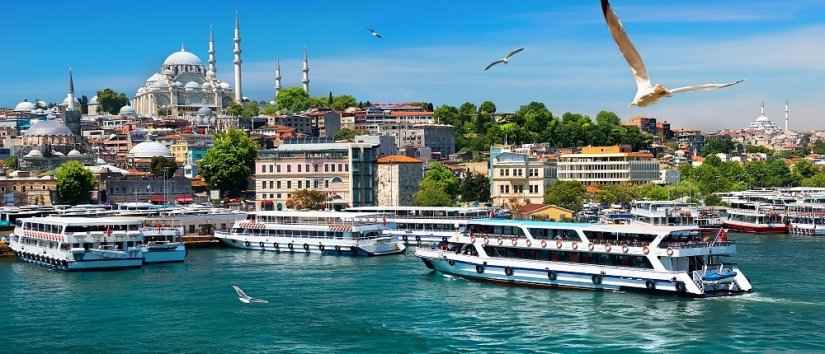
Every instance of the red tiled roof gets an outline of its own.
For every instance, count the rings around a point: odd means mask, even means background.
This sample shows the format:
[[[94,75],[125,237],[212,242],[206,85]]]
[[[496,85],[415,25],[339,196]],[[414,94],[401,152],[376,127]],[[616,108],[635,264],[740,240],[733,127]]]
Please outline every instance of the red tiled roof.
[[[383,156],[377,159],[377,164],[408,164],[423,163],[422,161],[412,157],[401,155],[386,155],[388,156]]]

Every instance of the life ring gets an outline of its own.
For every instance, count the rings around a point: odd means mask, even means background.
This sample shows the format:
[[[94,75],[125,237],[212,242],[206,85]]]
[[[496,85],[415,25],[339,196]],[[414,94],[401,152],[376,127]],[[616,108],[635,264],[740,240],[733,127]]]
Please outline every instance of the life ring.
[[[321,252],[325,251],[325,247],[324,245],[319,243],[318,248],[320,252],[321,250]]]
[[[612,245],[608,244],[606,247],[606,251],[609,252],[611,252],[612,248]]]
[[[245,245],[246,247],[250,247],[250,242],[249,241],[245,241]]]
[[[505,274],[508,276],[512,276],[513,274],[513,269],[510,267],[505,267]]]
[[[470,236],[470,238],[471,244],[475,244],[476,239],[475,236]]]
[[[337,246],[337,244],[334,248],[337,255],[341,255],[341,250],[340,246]]]
[[[557,279],[557,273],[553,271],[548,271],[547,275],[549,280],[554,281]]]
[[[532,245],[532,243],[530,239],[527,239],[526,241],[526,245],[527,247],[531,247]]]
[[[451,259],[449,261],[448,259],[448,263],[450,266],[454,266],[455,265],[455,261]]]
[[[294,248],[294,245],[291,243],[290,244],[289,242],[288,247],[291,252]]]
[[[556,245],[558,249],[561,249],[563,244],[562,240],[556,240]]]
[[[588,247],[589,251],[593,251],[595,247],[596,246],[592,243],[589,243]]]
[[[602,283],[602,279],[603,280],[601,275],[593,275],[591,278],[593,284],[595,285],[599,285]]]
[[[483,243],[485,246],[488,245],[489,245],[489,238],[485,237],[484,236]]]
[[[572,248],[575,250],[579,249],[578,248],[578,244],[577,242],[573,242],[572,244]]]
[[[421,240],[420,235],[416,235],[415,238],[416,242],[420,242]]]
[[[406,235],[402,235],[402,240],[406,243],[408,240],[408,236]]]
[[[497,242],[500,247],[503,243],[503,239],[499,237],[497,241]]]
[[[541,242],[541,246],[542,248],[546,248],[547,244],[546,240],[542,240]]]
[[[448,237],[442,237],[441,241],[445,243],[448,242]],[[420,237],[417,237],[417,240],[420,240]]]
[[[519,243],[518,242],[517,238],[513,237],[511,240],[512,245],[515,246]]]
[[[623,245],[622,248],[622,252],[626,254],[629,252],[629,248],[625,245]]]
[[[684,282],[679,281],[675,283],[675,287],[678,292],[681,293],[683,293],[687,291],[686,286]]]
[[[309,245],[305,243],[304,245],[303,243],[303,249],[308,252],[310,247],[309,246]]]
[[[668,256],[672,256],[674,253],[673,249],[671,248],[667,248],[667,254]]]
[[[644,255],[648,255],[649,254],[649,250],[648,246],[644,246],[642,249],[642,251]]]
[[[480,274],[484,273],[484,266],[480,265],[476,265],[476,272]]]
[[[273,243],[273,248],[278,249],[279,249],[279,244],[276,242]]]
[[[266,247],[264,246],[264,242],[259,242],[259,246],[262,248]]]
[[[651,280],[647,280],[645,283],[646,289],[651,290],[655,290],[656,288],[656,286],[655,282]]]

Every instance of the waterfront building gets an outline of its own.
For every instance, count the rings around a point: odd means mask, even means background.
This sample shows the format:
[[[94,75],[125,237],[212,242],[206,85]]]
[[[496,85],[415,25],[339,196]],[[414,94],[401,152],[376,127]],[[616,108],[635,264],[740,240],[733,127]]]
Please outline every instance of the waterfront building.
[[[161,176],[152,176],[144,174],[130,174],[126,175],[110,175],[106,178],[102,180],[103,184],[102,190],[106,193],[99,197],[99,202],[112,204],[116,203],[139,202],[149,202],[157,204],[177,203],[184,204],[192,202],[192,193],[191,180],[183,176],[174,176],[170,178],[164,178]]]
[[[558,166],[558,179],[566,181],[571,180],[581,182],[588,185],[598,185],[628,183],[637,184],[644,184],[660,179],[659,162],[648,152],[632,152],[628,146],[617,146],[587,147],[582,148],[580,153],[560,155]]]
[[[324,192],[327,196],[327,209],[338,209],[353,206],[366,206],[375,204],[376,198],[375,177],[379,146],[374,144],[354,143],[285,143],[268,150],[261,150],[255,164],[255,180],[256,210],[281,210],[286,208],[286,203],[294,192],[305,189],[311,189]]]
[[[414,205],[416,193],[423,176],[424,167],[422,161],[411,157],[400,155],[390,155],[377,158],[377,206],[410,206]]]
[[[575,215],[574,211],[554,205],[538,204],[526,204],[515,210],[513,210],[513,218],[516,219],[540,220],[557,221],[566,221],[573,220]]]
[[[23,171],[18,171],[9,176],[0,176],[0,192],[3,198],[2,201],[4,206],[37,205],[46,206],[50,206],[55,199],[56,187],[56,179],[52,176],[39,177]]]
[[[557,165],[555,161],[537,158],[511,152],[502,152],[491,158],[491,170],[490,186],[491,198],[494,206],[507,206],[514,207],[521,204],[543,204],[546,188],[556,180],[557,170]]]

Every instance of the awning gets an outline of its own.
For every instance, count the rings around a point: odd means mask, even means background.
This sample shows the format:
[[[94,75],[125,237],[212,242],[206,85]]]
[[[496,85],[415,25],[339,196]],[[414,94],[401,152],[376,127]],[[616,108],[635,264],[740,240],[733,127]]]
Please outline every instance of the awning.
[[[155,203],[165,203],[166,201],[164,196],[162,195],[154,195],[150,197],[150,202]]]
[[[270,206],[274,204],[275,203],[271,200],[262,200],[261,203],[262,206]]]
[[[177,195],[175,199],[177,203],[184,204],[192,203],[193,201],[193,197],[190,195]]]

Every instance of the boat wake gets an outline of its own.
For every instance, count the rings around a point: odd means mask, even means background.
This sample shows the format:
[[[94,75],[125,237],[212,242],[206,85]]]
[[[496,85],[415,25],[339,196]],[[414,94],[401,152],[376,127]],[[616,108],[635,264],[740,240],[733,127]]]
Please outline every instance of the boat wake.
[[[734,301],[774,304],[791,305],[816,306],[822,306],[823,304],[814,302],[791,300],[792,299],[779,298],[764,296],[758,293],[752,293],[748,294],[744,294],[730,297],[717,297],[707,298],[707,300]]]

